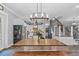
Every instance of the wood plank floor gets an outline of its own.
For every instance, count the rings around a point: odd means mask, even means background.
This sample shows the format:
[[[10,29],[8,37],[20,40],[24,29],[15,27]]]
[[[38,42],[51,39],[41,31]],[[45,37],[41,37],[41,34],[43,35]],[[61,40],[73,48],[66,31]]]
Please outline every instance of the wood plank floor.
[[[58,52],[54,54],[54,55],[56,54],[56,57],[57,55],[62,55],[62,54],[66,56],[79,56],[79,46],[58,46],[59,48],[56,48],[57,50],[55,50],[55,52]],[[31,53],[33,54],[32,52],[34,51],[28,51],[28,50],[24,50],[24,47],[27,47],[27,46],[21,46],[21,47],[12,47],[6,50],[1,51],[0,54],[1,56],[15,56],[16,55],[16,56],[23,56],[23,54],[25,54],[24,56],[28,56],[28,55],[26,55],[26,53],[24,53],[24,52],[28,52],[30,55]],[[39,56],[39,54],[43,56],[45,55],[45,56],[48,55],[48,56],[52,56],[54,52],[54,51],[47,51],[47,52],[50,52],[50,53],[46,53],[46,52],[44,52],[45,54],[43,55],[41,53],[38,53],[36,56],[38,55]],[[47,49],[53,46],[47,46],[45,49]],[[68,48],[68,50],[65,50],[66,48]],[[49,54],[52,52],[52,55]],[[38,51],[35,53],[34,56]],[[28,46],[29,48],[30,46]],[[53,47],[52,49],[54,49]],[[61,48],[60,50],[59,48]],[[40,50],[39,52],[41,52]],[[61,52],[61,54],[59,52]],[[37,49],[37,48],[34,48]],[[39,46],[38,46],[39,47]],[[41,46],[40,47],[41,47]],[[26,48],[25,49],[26,49]],[[42,51],[43,52],[43,51]],[[23,53],[22,52],[23,52]],[[30,52],[30,53],[29,52]],[[18,55],[19,54],[19,55]],[[46,54],[46,55],[45,54]]]
[[[65,56],[67,54],[65,52],[57,51],[34,51],[30,52],[17,52],[13,55],[16,56]]]
[[[20,41],[15,44],[16,45],[65,45],[65,44],[55,39],[39,39],[41,40],[33,39],[25,39],[24,41],[24,39]]]

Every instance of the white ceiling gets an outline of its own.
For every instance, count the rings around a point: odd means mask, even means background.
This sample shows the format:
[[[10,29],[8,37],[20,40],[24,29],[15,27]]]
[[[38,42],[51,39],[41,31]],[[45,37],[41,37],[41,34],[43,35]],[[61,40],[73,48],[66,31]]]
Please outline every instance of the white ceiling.
[[[43,3],[42,5],[43,11],[47,13],[51,19],[52,18],[55,16],[63,16],[63,19],[70,17],[77,16],[79,16],[79,8],[75,8],[75,6],[79,5],[79,3]],[[23,17],[27,16],[28,17],[34,12],[36,12],[37,8],[36,9],[37,5],[36,3],[2,3],[5,5],[9,8],[13,10],[14,12]]]

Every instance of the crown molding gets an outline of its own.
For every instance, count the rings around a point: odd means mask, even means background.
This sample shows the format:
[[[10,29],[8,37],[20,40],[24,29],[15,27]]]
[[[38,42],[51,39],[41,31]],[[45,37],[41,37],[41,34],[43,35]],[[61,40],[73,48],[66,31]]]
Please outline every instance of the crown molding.
[[[22,17],[19,15],[14,11],[12,9],[1,3],[0,4],[10,12],[16,16],[17,17],[21,19],[25,18],[23,17]]]

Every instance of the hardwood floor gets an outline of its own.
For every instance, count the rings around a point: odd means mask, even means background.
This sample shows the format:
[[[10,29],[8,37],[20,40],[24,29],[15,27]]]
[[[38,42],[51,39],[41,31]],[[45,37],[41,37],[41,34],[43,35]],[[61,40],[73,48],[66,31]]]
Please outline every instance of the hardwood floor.
[[[58,46],[59,48],[56,49],[55,52],[58,52],[54,54],[54,51],[46,51],[46,52],[40,51],[40,53],[37,54],[37,55],[35,55],[38,51],[35,53],[34,56],[45,56],[48,55],[48,56],[54,56],[54,55],[57,56],[58,55],[58,56],[62,56],[65,55],[65,56],[79,56],[79,46]],[[21,47],[12,47],[6,50],[3,50],[0,52],[0,56],[31,56],[30,54],[33,54],[34,52],[27,49],[27,48],[29,48],[30,46],[28,46],[28,47],[27,46],[21,46]],[[46,50],[48,48],[52,47],[52,46],[47,46]],[[29,55],[26,55],[26,52],[28,52],[29,53]],[[44,55],[41,54],[41,52],[44,53]],[[47,53],[47,52],[50,52],[50,53]],[[25,47],[27,47],[26,49]],[[60,52],[62,53],[60,54]],[[52,53],[51,55],[50,53]],[[25,51],[24,48],[25,48]],[[67,50],[66,50],[67,47]],[[60,48],[62,48],[60,49]],[[23,55],[23,54],[25,54]],[[45,55],[45,54],[47,54]],[[64,54],[62,55],[62,54]],[[39,46],[38,46],[39,47]],[[41,47],[41,46],[40,46]],[[36,48],[35,49],[36,49]],[[54,48],[53,48],[54,49]],[[25,52],[25,53],[24,52]],[[33,53],[32,53],[33,52]],[[39,54],[40,54],[40,55]],[[32,56],[33,56],[33,55]]]
[[[24,39],[26,40],[22,40],[16,43],[15,45],[65,45],[65,44],[55,39],[41,39],[39,40],[35,39],[37,40],[33,39]]]
[[[33,51],[31,52],[15,52],[14,56],[65,56],[67,54],[65,52],[57,51]]]
[[[65,46],[65,44],[55,39],[39,39],[41,40],[33,39],[24,39],[26,40],[22,40],[16,43],[15,46],[26,46],[24,49],[24,51],[18,51],[14,53],[14,56],[64,56],[65,54],[65,52],[61,51],[54,51],[52,50],[56,50],[57,47],[51,47],[54,46],[60,46],[58,45],[62,46]],[[27,52],[27,50],[28,50],[28,51]],[[33,50],[33,51],[32,52],[32,50]],[[38,50],[38,51],[37,52],[37,50]],[[42,51],[39,51],[40,50]],[[45,51],[46,50],[48,51]]]

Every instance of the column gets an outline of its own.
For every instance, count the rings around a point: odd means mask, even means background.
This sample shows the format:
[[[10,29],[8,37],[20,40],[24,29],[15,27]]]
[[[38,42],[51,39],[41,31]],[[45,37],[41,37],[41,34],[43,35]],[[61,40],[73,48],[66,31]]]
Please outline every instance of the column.
[[[65,27],[63,25],[63,34],[65,37]]]
[[[55,30],[56,26],[54,24],[54,37],[55,35]]]
[[[59,38],[61,35],[61,26],[59,24]]]
[[[73,37],[73,26],[71,26],[71,37]]]
[[[79,22],[78,24],[78,32],[79,30]]]

